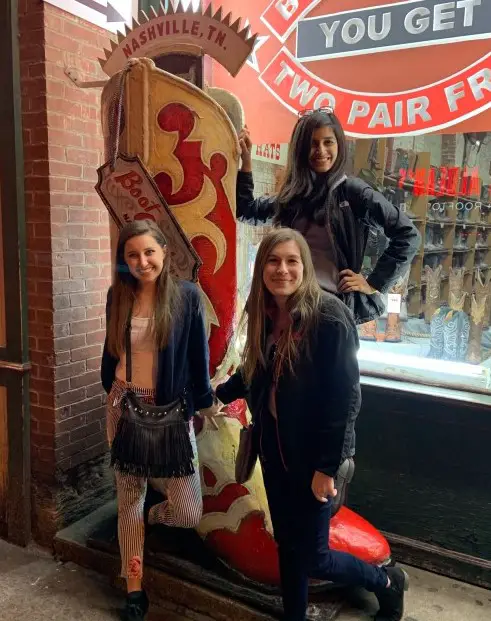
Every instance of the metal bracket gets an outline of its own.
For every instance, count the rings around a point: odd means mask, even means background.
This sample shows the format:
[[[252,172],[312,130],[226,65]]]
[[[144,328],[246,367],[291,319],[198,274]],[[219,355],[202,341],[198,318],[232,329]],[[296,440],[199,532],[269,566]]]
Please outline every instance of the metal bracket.
[[[95,81],[84,81],[80,80],[77,70],[73,68],[65,68],[64,72],[69,78],[77,87],[85,89],[86,88],[100,88],[105,86],[109,80]]]
[[[26,373],[32,369],[32,364],[30,361],[22,363],[4,360],[0,360],[0,370],[6,370],[13,371],[21,373]]]

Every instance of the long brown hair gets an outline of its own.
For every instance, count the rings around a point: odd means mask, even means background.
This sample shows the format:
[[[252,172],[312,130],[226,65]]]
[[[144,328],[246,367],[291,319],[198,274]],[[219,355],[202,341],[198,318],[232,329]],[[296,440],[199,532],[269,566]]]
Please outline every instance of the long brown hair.
[[[319,110],[300,118],[294,127],[290,141],[287,164],[285,174],[277,196],[277,201],[279,208],[278,219],[282,217],[281,210],[290,210],[301,201],[308,199],[317,200],[325,197],[330,198],[330,190],[345,173],[347,157],[347,143],[345,134],[340,122],[334,113],[330,113]],[[332,167],[327,173],[320,175],[322,183],[316,185],[316,176],[312,171],[310,165],[310,156],[313,132],[322,127],[331,127],[337,141],[338,151],[337,157]],[[323,196],[318,196],[319,191]]]
[[[116,262],[112,288],[112,299],[109,322],[107,329],[108,341],[108,350],[112,356],[119,358],[124,350],[125,332],[132,309],[137,297],[138,281],[131,273],[124,257],[125,245],[132,238],[143,235],[151,235],[162,248],[167,248],[167,242],[162,230],[151,220],[135,220],[122,228],[119,235],[116,254]],[[170,272],[171,253],[168,251],[164,260],[163,268],[156,282],[156,293],[154,314],[149,328],[155,336],[155,340],[158,348],[163,349],[167,344],[173,321],[178,317],[181,304],[181,295],[180,288]]]
[[[277,195],[276,212],[273,218],[273,225],[292,227],[296,217],[306,217],[308,221],[314,221],[325,228],[336,264],[340,261],[343,254],[340,249],[337,237],[345,233],[339,229],[341,208],[336,188],[345,173],[348,151],[346,137],[342,126],[335,114],[322,111],[315,111],[311,114],[305,115],[297,121],[292,134],[285,173]],[[310,168],[310,154],[314,130],[324,127],[332,128],[338,147],[337,157],[332,167],[327,173],[317,174]],[[351,217],[350,209],[347,217]]]
[[[247,326],[247,337],[242,359],[242,369],[245,381],[249,385],[258,368],[266,369],[266,362],[264,354],[265,332],[268,311],[274,304],[273,298],[264,283],[263,274],[268,258],[278,244],[293,241],[298,245],[304,269],[302,282],[296,292],[290,296],[287,302],[287,309],[293,321],[277,341],[274,373],[276,378],[287,369],[294,375],[294,365],[301,351],[309,353],[310,337],[318,322],[322,298],[322,293],[316,277],[309,248],[303,236],[295,230],[284,228],[274,229],[263,238],[257,253],[251,287],[241,322],[243,326]],[[301,340],[297,337],[301,333]]]

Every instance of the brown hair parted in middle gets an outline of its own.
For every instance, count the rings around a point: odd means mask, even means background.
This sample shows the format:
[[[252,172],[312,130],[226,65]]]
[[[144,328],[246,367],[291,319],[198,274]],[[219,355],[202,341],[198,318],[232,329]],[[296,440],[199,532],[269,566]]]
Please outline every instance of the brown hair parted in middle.
[[[143,235],[151,235],[162,248],[167,248],[167,241],[159,226],[151,220],[135,220],[121,228],[118,240],[112,290],[112,299],[108,329],[108,350],[112,356],[119,358],[124,349],[125,332],[136,297],[138,286],[138,280],[131,274],[124,257],[126,243],[132,238]],[[156,283],[156,296],[154,313],[150,328],[155,335],[156,343],[159,349],[163,349],[167,344],[172,324],[179,316],[179,311],[181,304],[181,295],[179,286],[170,272],[171,253],[167,252],[163,267]]]
[[[246,384],[250,383],[257,369],[267,367],[263,349],[265,340],[265,329],[268,310],[274,302],[264,283],[263,274],[268,259],[276,246],[293,240],[298,246],[304,269],[302,282],[296,292],[291,295],[287,302],[287,309],[293,320],[288,329],[284,331],[277,343],[275,360],[277,361],[275,371],[276,376],[287,370],[294,374],[294,365],[302,348],[309,355],[311,333],[317,326],[321,313],[325,311],[325,298],[316,278],[309,247],[303,236],[295,230],[284,228],[274,229],[263,238],[257,253],[250,292],[245,307],[241,323],[247,330],[246,343],[242,357],[242,370]],[[294,328],[303,335],[301,339],[294,337]]]
[[[338,146],[338,154],[331,170],[323,176],[324,180],[322,186],[328,189],[336,186],[337,182],[345,173],[347,157],[347,140],[342,126],[335,114],[322,111],[315,111],[311,114],[301,117],[297,122],[293,130],[289,148],[287,165],[283,180],[277,196],[279,210],[275,219],[287,225],[282,216],[282,210],[291,210],[298,200],[317,200],[315,178],[310,168],[309,157],[314,131],[324,127],[331,127]]]

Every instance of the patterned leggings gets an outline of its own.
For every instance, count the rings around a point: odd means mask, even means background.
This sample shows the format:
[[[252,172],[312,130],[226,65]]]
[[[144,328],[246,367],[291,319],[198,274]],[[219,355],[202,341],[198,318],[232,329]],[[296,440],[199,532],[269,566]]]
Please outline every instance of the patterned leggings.
[[[148,482],[155,489],[166,496],[166,501],[152,507],[149,514],[149,522],[184,528],[195,528],[201,520],[203,506],[202,501],[197,448],[192,420],[189,424],[189,432],[194,454],[194,462],[195,471],[193,475],[180,478],[148,479],[125,474],[115,471],[118,505],[118,534],[120,551],[122,562],[121,576],[127,578],[141,578],[145,528],[144,521],[144,505]],[[115,379],[107,401],[107,431],[109,446],[113,441],[121,413],[120,408],[121,395],[129,384]],[[142,398],[149,403],[154,403],[154,391],[129,385]]]

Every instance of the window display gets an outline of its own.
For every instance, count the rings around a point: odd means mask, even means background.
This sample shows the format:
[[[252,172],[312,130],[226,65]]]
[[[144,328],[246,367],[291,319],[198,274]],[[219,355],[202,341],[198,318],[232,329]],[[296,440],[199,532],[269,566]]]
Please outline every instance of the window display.
[[[491,165],[491,132],[478,134],[447,134],[375,139],[349,139],[348,173],[364,180],[412,219],[423,240],[408,272],[383,296],[387,311],[378,319],[359,326],[360,348],[359,355],[360,371],[365,374],[480,392],[491,392]],[[366,278],[389,243],[382,229],[370,229],[362,271]],[[248,246],[248,279],[258,232],[245,225],[240,225],[240,243]],[[281,166],[271,165],[270,178],[278,177]]]
[[[491,346],[490,316],[491,306],[491,241],[487,238],[491,227],[489,195],[490,187],[491,134],[434,135],[354,141],[350,173],[368,181],[410,217],[422,235],[422,242],[405,281],[394,286],[386,297],[396,294],[400,296],[400,310],[396,309],[374,322],[360,326],[360,367],[362,372],[470,390],[485,391],[490,390]],[[367,275],[386,246],[380,241],[375,255],[367,248]]]

